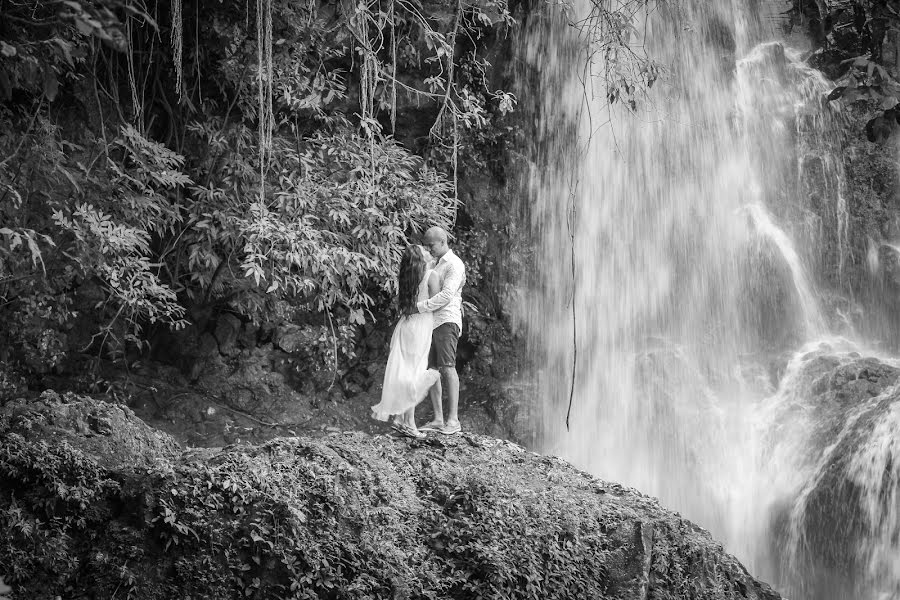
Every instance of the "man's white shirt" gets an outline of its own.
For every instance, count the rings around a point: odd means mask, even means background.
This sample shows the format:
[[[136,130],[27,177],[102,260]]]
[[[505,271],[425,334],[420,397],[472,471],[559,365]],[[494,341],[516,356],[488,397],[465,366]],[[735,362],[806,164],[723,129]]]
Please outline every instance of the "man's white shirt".
[[[434,297],[417,303],[417,309],[419,313],[434,312],[434,329],[445,323],[455,323],[462,331],[462,289],[465,283],[465,270],[464,263],[452,250],[448,250],[438,261],[434,269],[439,278],[440,290]]]

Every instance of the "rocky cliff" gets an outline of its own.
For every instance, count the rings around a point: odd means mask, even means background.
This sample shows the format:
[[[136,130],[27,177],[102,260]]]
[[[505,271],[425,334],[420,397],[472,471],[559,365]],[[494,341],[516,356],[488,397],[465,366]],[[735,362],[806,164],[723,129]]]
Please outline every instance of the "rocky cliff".
[[[277,438],[259,446],[234,445],[219,449],[182,449],[166,435],[149,428],[126,408],[86,398],[47,392],[39,400],[7,403],[0,411],[0,515],[5,531],[0,543],[0,577],[13,585],[13,598],[467,598],[776,599],[781,596],[754,579],[703,530],[637,492],[592,477],[555,458],[535,455],[512,443],[476,435],[430,438],[423,441],[357,433],[335,433],[316,438]]]

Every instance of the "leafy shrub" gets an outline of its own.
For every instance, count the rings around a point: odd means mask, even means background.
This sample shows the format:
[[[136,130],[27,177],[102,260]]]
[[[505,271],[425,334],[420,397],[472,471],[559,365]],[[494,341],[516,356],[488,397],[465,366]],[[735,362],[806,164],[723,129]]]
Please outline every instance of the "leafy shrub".
[[[60,585],[74,576],[79,567],[78,553],[74,551],[73,543],[80,533],[105,521],[109,515],[104,509],[106,496],[118,488],[118,484],[108,478],[94,460],[64,443],[50,445],[43,441],[32,443],[17,433],[6,433],[0,440],[0,489],[7,490],[0,498],[0,524],[5,534],[0,540],[0,570],[11,584],[21,581],[44,581],[51,585]]]
[[[421,529],[437,559],[439,574],[437,583],[444,592],[443,597],[466,599],[512,598],[603,598],[610,583],[603,534],[588,526],[589,514],[577,518],[565,512],[568,507],[562,506],[548,510],[547,499],[540,499],[503,486],[489,485],[482,474],[462,478],[454,487],[440,486],[427,490],[436,504],[423,515]]]
[[[239,454],[226,455],[213,463],[191,463],[169,472],[158,471],[146,485],[153,533],[164,541],[164,547],[175,559],[178,588],[205,597],[242,595],[251,598],[287,597],[307,599],[322,598],[376,598],[390,595],[385,576],[386,567],[377,555],[366,553],[357,540],[344,534],[345,520],[354,517],[342,506],[340,489],[336,481],[322,470],[313,456],[303,458],[304,449],[300,447],[301,456],[281,462],[272,471],[258,460]],[[268,451],[279,454],[284,450],[275,441]]]
[[[104,308],[104,313],[113,315],[95,336],[115,342],[115,349],[121,351],[128,342],[139,346],[143,343],[142,328],[145,323],[153,324],[159,322],[175,328],[184,326],[185,308],[178,302],[176,294],[160,277],[158,263],[151,248],[151,241],[172,234],[181,217],[170,196],[192,181],[180,171],[185,159],[161,144],[148,140],[132,127],[126,125],[107,150],[112,154],[107,159],[115,195],[98,208],[86,202],[80,202],[55,210],[52,217],[67,243],[66,247],[83,280],[94,278],[100,281],[105,298],[96,308]],[[124,323],[123,334],[116,335],[120,318]]]
[[[120,359],[129,348],[145,349],[156,327],[182,328],[192,316],[228,311],[263,322],[306,312],[330,331],[321,353],[328,362],[352,358],[358,326],[390,310],[400,252],[410,237],[432,225],[451,226],[457,209],[449,180],[382,131],[401,129],[405,109],[414,105],[436,119],[434,152],[416,142],[418,151],[451,168],[442,158],[451,131],[491,128],[491,112],[507,113],[514,105],[511,95],[487,88],[487,61],[478,56],[477,41],[513,23],[505,2],[490,0],[424,7],[295,3],[273,0],[260,5],[272,14],[271,32],[265,15],[240,5],[202,2],[182,14],[182,0],[165,1],[149,13],[143,4],[116,0],[27,1],[10,5],[0,26],[0,320],[10,324],[0,335],[0,359],[35,375],[62,369],[73,350]],[[272,84],[271,108],[259,98]],[[37,27],[42,40],[32,42]]]
[[[391,140],[374,142],[352,133],[334,136],[315,135],[305,153],[297,157],[304,170],[283,175],[271,207],[256,204],[251,207],[249,218],[237,222],[247,233],[242,269],[260,285],[265,282],[269,293],[281,290],[283,294],[299,299],[314,310],[323,311],[338,306],[349,309],[349,323],[362,324],[366,320],[364,312],[380,300],[380,309],[384,309],[384,298],[396,294],[396,275],[403,248],[409,243],[408,235],[420,233],[429,225],[449,226],[455,203],[446,196],[450,186],[445,180]]]
[[[43,374],[60,365],[68,351],[66,331],[73,317],[77,316],[69,290],[76,272],[65,258],[58,260],[59,252],[53,238],[51,207],[68,192],[67,171],[59,166],[65,162],[65,147],[60,138],[60,129],[43,115],[36,113],[28,115],[0,105],[0,153],[6,158],[0,162],[0,318],[6,327],[0,327],[0,360],[16,363],[27,371]]]
[[[341,434],[318,439],[280,438],[263,445],[191,450],[178,455],[167,438],[138,439],[148,428],[120,409],[81,398],[55,405],[47,392],[45,409],[31,410],[26,402],[0,413],[0,520],[9,534],[0,540],[0,575],[14,584],[19,597],[129,597],[140,600],[262,598],[368,599],[402,597],[413,599],[503,599],[634,598],[643,584],[652,598],[775,598],[702,530],[634,491],[599,481],[553,458],[535,456],[499,441],[472,435],[423,443],[359,434]],[[102,434],[110,439],[130,430],[139,448],[120,438],[122,453],[97,455],[109,469],[100,468],[94,459],[61,441],[59,434],[82,447],[95,447],[96,436],[72,436],[65,423],[78,430],[74,415],[124,415],[117,430]],[[159,449],[153,464],[143,458]]]

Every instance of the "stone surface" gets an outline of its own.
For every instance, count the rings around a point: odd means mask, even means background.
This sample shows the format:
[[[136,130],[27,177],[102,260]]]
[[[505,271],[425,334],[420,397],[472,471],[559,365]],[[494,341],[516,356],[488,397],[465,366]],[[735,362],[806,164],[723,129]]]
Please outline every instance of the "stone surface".
[[[200,337],[197,350],[198,354],[198,358],[203,358],[213,356],[219,350],[218,342],[213,334],[207,332],[202,334]]]
[[[181,453],[180,445],[169,436],[149,426],[137,417],[131,409],[120,405],[97,401],[90,398],[69,393],[61,395],[53,391],[46,391],[38,398],[30,400],[20,399],[7,403],[0,408],[0,437],[16,433],[36,442],[42,440],[58,445],[66,444],[90,455],[103,465],[116,468],[133,467],[145,467],[173,458]]]
[[[879,98],[853,101],[839,100],[828,103],[842,112],[842,122],[834,131],[839,137],[844,174],[843,195],[848,213],[846,241],[839,245],[832,216],[836,211],[833,202],[816,202],[815,197],[827,197],[827,189],[817,182],[809,181],[810,200],[816,215],[826,224],[823,254],[826,264],[819,275],[835,290],[852,299],[852,303],[840,312],[851,320],[859,336],[895,351],[900,348],[900,255],[890,247],[900,243],[896,226],[900,212],[900,197],[897,193],[899,173],[896,162],[897,119],[888,119],[892,124],[876,144],[868,137],[870,125],[884,122],[884,106]],[[854,58],[872,56],[894,76],[898,76],[899,35],[890,24],[895,17],[885,11],[886,3],[848,2],[811,2],[792,0],[790,10],[782,13],[791,19],[786,28],[794,31],[793,39],[805,35],[817,50],[809,56],[809,64],[820,70],[838,86],[847,84],[845,76]],[[865,22],[865,35],[857,28]],[[838,249],[845,254],[843,261],[839,260]],[[817,169],[804,169],[807,174],[815,173]],[[843,273],[835,267],[843,264]]]
[[[289,353],[313,347],[316,343],[321,332],[315,328],[304,327],[290,323],[281,323],[275,330],[273,336],[273,343],[277,348]]]
[[[214,335],[218,343],[220,353],[231,356],[237,352],[236,344],[241,331],[242,324],[240,319],[236,316],[230,313],[223,313],[217,319]]]
[[[244,323],[239,334],[239,342],[242,347],[246,349],[252,349],[257,345],[258,334],[260,330],[260,326],[249,321]]]
[[[881,506],[868,495],[867,489],[887,503],[896,498],[899,470],[892,449],[900,414],[900,391],[895,387],[900,378],[898,367],[855,353],[837,354],[825,349],[804,356],[798,378],[796,399],[782,407],[785,437],[797,439],[793,457],[806,476],[805,482],[774,516],[772,524],[773,555],[784,571],[782,580],[791,582],[795,589],[785,590],[791,597],[824,600],[889,597],[897,582],[892,580],[898,573],[879,572],[879,559],[895,560],[898,523],[890,518],[890,504]],[[792,532],[798,532],[803,543],[798,543]],[[894,539],[894,546],[882,542]]]
[[[102,461],[101,480],[122,482],[114,485],[101,482],[92,506],[68,509],[86,512],[84,522],[57,539],[76,562],[48,577],[40,564],[26,564],[14,582],[13,599],[111,595],[126,573],[129,598],[188,597],[197,598],[280,597],[279,587],[294,580],[296,592],[315,598],[331,588],[335,598],[488,598],[725,599],[777,599],[781,596],[754,579],[703,530],[635,491],[596,479],[557,458],[535,455],[512,443],[478,435],[434,436],[422,441],[379,435],[335,432],[318,438],[278,438],[265,444],[173,452],[177,446],[118,407],[87,399],[45,402],[31,412],[56,425],[25,437],[9,435],[11,423],[21,429],[23,405],[1,409],[0,443],[20,455],[39,444],[77,443],[84,453],[69,459],[85,466]],[[132,469],[140,454],[87,443],[91,436],[113,437],[115,432],[82,432],[71,415],[74,402],[84,414],[115,415],[121,435],[157,440],[144,458],[154,469],[143,474]],[[47,491],[6,469],[1,476],[15,487],[0,488],[0,511],[9,508],[14,493],[25,516],[44,510],[39,496]],[[0,555],[0,576],[9,576],[9,556]]]

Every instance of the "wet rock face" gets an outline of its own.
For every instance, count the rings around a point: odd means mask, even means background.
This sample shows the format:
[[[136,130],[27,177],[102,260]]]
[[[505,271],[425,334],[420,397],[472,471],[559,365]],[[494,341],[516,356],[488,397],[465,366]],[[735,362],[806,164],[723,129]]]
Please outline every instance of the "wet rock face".
[[[112,597],[124,586],[131,598],[325,597],[330,598],[457,598],[756,599],[777,600],[780,596],[753,578],[704,531],[637,492],[593,478],[558,459],[531,454],[515,444],[477,435],[433,436],[423,441],[350,433],[315,438],[279,438],[262,445],[178,451],[163,434],[148,437],[148,427],[118,407],[82,398],[69,401],[45,401],[31,408],[16,403],[0,409],[0,512],[32,527],[16,528],[10,540],[0,539],[0,577],[13,584],[13,598]],[[90,415],[144,441],[148,470],[133,469],[140,452],[85,444],[78,440],[116,436],[103,425],[91,426]],[[20,436],[27,415],[42,415],[43,424]],[[54,457],[52,463],[33,464],[42,457]]]
[[[773,516],[773,553],[779,556],[782,569],[781,581],[795,581],[794,588],[785,591],[793,598],[827,600],[850,598],[874,598],[897,589],[900,573],[894,566],[900,525],[896,519],[900,474],[896,454],[900,446],[895,440],[900,420],[900,369],[873,358],[865,358],[856,353],[838,355],[816,354],[808,357],[802,376],[808,383],[803,409],[793,412],[794,418],[809,420],[805,443],[806,480],[795,497]]]
[[[825,263],[819,274],[835,291],[854,300],[853,325],[864,338],[878,341],[895,351],[900,330],[900,280],[896,277],[899,254],[890,248],[900,241],[894,226],[900,216],[900,197],[897,193],[896,139],[898,130],[897,111],[887,99],[856,99],[844,97],[826,104],[840,109],[847,121],[831,132],[841,137],[841,159],[845,175],[844,194],[849,218],[846,245],[840,244],[830,230],[837,230],[830,224],[826,229]],[[808,63],[834,82],[834,88],[847,84],[847,75],[856,57],[870,57],[895,78],[900,74],[900,35],[895,31],[896,11],[887,2],[814,2],[794,0],[782,28],[807,37],[812,45]],[[806,182],[812,211],[827,224],[835,210],[834,202],[818,200],[828,197],[826,183],[811,178]],[[880,90],[881,83],[866,83]],[[878,258],[867,261],[867,255]]]
[[[30,441],[48,440],[55,444],[67,444],[81,451],[91,454],[100,464],[121,467],[127,464],[133,467],[148,467],[180,454],[181,448],[171,437],[150,427],[136,417],[129,407],[96,401],[88,397],[67,393],[62,395],[52,391],[46,391],[39,398],[31,400],[20,399],[5,404],[0,410],[0,437],[13,434],[22,436]]]
[[[850,407],[858,406],[867,400],[882,393],[900,377],[900,369],[883,363],[874,358],[858,358],[846,364],[840,364],[832,357],[821,357],[819,366],[825,366],[827,371],[817,378],[812,389],[813,393]]]

